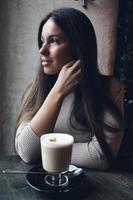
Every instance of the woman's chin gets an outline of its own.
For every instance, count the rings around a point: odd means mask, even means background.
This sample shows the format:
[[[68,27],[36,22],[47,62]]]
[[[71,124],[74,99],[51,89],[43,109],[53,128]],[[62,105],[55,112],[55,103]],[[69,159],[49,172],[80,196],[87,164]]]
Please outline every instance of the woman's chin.
[[[43,67],[43,69],[44,73],[48,75],[52,75],[59,74],[60,70],[59,69],[57,70],[53,70],[49,68]]]
[[[47,69],[43,68],[44,73],[47,75],[53,75],[57,74],[57,72]]]

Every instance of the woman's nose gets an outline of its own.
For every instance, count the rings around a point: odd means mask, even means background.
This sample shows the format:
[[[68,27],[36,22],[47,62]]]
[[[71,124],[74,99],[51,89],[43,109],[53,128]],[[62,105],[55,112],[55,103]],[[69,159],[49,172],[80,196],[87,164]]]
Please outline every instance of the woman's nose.
[[[45,55],[49,54],[49,49],[47,44],[43,44],[41,48],[39,49],[39,53]]]

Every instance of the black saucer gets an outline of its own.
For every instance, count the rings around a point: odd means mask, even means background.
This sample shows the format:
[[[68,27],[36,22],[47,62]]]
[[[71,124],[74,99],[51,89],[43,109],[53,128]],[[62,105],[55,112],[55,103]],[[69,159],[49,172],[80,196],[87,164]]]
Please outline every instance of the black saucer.
[[[42,168],[41,166],[35,166],[29,171],[32,172],[44,172],[44,174],[34,174],[28,173],[26,177],[27,182],[29,186],[36,190],[40,192],[45,192],[47,194],[51,194],[49,195],[56,194],[72,193],[76,192],[77,194],[77,191],[81,191],[83,187],[85,189],[86,179],[84,172],[74,177],[69,177],[68,175],[69,183],[67,186],[58,187],[54,187],[49,185],[45,183],[44,179],[47,174]],[[72,165],[70,165],[70,171],[71,169],[72,168],[76,168],[76,166]]]

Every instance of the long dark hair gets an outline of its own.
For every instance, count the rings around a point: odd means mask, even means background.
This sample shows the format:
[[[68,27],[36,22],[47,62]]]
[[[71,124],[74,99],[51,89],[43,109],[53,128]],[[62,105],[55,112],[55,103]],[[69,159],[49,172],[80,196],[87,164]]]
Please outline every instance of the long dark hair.
[[[70,119],[70,122],[73,127],[76,128],[75,124],[77,123],[80,124],[83,129],[87,130],[94,134],[99,132],[98,129],[100,122],[99,117],[102,111],[105,104],[114,110],[114,106],[113,104],[105,93],[103,85],[101,76],[98,71],[97,60],[97,48],[96,37],[94,29],[90,21],[87,16],[80,11],[73,8],[62,8],[53,11],[46,16],[41,22],[39,27],[38,36],[38,45],[39,49],[42,47],[41,36],[43,25],[44,25],[48,19],[52,19],[63,31],[68,38],[72,46],[74,59],[80,59],[81,63],[82,75],[81,81],[79,85],[74,92],[75,94],[73,106]],[[42,66],[40,65],[36,78],[27,90],[23,97],[21,112],[18,119],[17,125],[19,125],[22,121],[27,120],[31,120],[42,104],[44,100],[53,86],[57,78],[57,75],[45,75]]]
[[[100,99],[104,96],[100,92],[99,88],[100,86],[99,82],[99,78],[97,70],[97,49],[96,38],[94,30],[92,25],[90,21],[81,11],[71,8],[62,8],[49,13],[45,19],[43,19],[40,25],[38,35],[38,45],[41,49],[41,35],[43,26],[48,19],[50,18],[61,28],[68,38],[71,44],[73,51],[73,57],[76,59],[80,59],[82,67],[82,78],[80,84],[75,91],[75,97],[72,111],[70,120],[72,126],[76,128],[75,125],[75,121],[81,124],[85,129],[89,129],[92,131],[93,126],[95,118],[94,109],[96,113],[97,113],[101,107],[99,104],[103,104],[103,99]],[[97,100],[95,103],[93,102]]]

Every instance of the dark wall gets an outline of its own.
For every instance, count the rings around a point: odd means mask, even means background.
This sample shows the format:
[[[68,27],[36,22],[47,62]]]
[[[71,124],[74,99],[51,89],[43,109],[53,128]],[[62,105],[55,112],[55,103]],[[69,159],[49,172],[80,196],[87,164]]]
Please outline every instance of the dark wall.
[[[126,166],[133,168],[133,1],[131,0],[119,0],[119,6],[118,27],[118,40],[117,53],[116,60],[115,73],[123,82],[125,86],[125,136],[123,142],[123,146],[121,150],[121,157],[124,157],[125,168]]]

